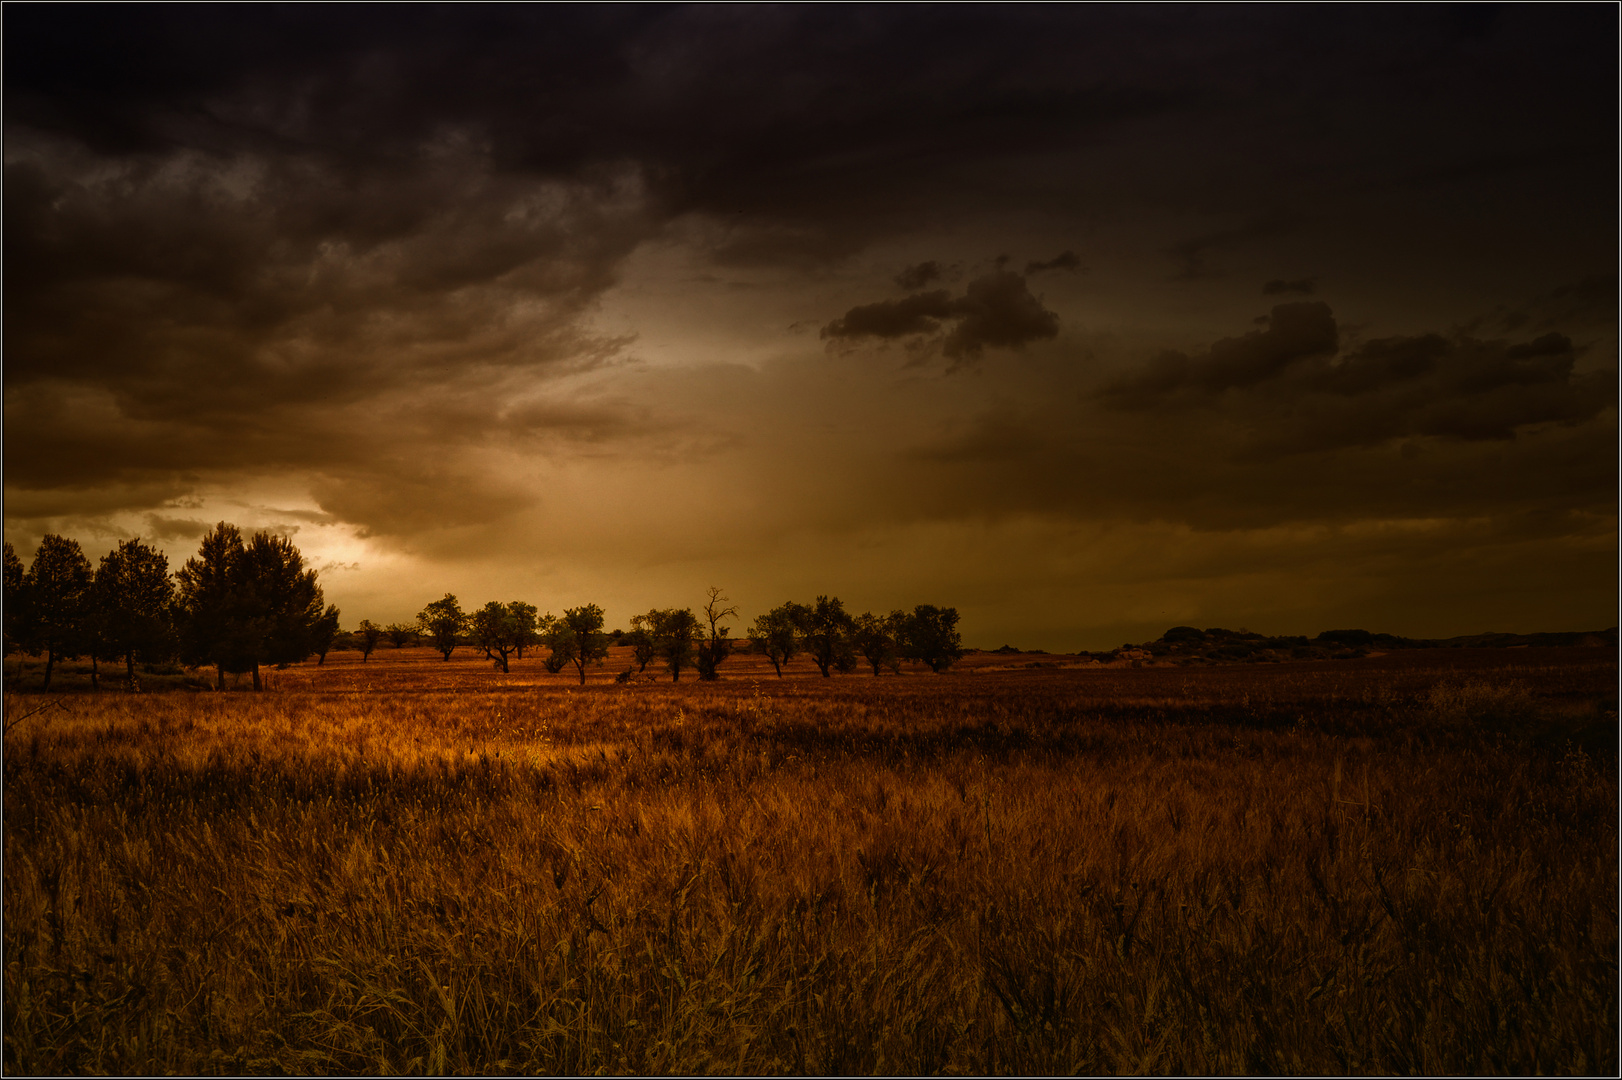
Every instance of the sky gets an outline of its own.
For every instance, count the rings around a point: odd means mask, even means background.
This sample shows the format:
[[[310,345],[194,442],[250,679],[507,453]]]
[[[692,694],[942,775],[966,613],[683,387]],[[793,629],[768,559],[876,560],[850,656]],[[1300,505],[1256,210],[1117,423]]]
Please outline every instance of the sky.
[[[952,605],[967,646],[1102,650],[1186,623],[1291,635],[1354,627],[1414,636],[1607,628],[1617,614],[1617,8],[1600,5],[531,7],[5,6],[4,531],[26,562],[46,532],[75,537],[93,560],[131,535],[161,546],[177,568],[218,520],[291,536],[344,620],[407,621],[438,596],[605,608],[611,627],[650,607],[698,607],[717,584],[748,620],[785,601],[836,595],[853,611]]]

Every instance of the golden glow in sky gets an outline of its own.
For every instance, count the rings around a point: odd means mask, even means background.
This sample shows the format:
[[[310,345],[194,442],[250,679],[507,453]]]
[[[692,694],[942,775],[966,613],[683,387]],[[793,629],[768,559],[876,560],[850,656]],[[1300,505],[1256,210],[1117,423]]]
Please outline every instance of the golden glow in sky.
[[[616,625],[650,606],[692,606],[721,584],[749,618],[786,600],[838,594],[851,610],[956,605],[969,645],[1099,649],[1189,623],[1302,634],[1351,625],[1414,636],[1608,627],[1616,606],[1615,9],[1449,8],[501,9],[93,9],[8,10],[6,67],[5,532],[26,561],[45,532],[73,535],[93,558],[127,535],[158,541],[178,565],[215,520],[291,533],[349,625],[404,620],[447,590],[471,604],[520,598],[552,610],[595,601]]]

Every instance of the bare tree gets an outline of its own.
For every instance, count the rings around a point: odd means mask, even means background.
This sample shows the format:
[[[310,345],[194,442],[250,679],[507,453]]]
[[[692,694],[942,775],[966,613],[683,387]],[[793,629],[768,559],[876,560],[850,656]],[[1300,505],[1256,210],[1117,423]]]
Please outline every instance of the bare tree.
[[[703,609],[708,626],[708,638],[699,644],[696,655],[696,663],[701,681],[713,681],[719,678],[717,669],[731,652],[733,644],[729,639],[730,628],[720,624],[723,619],[737,616],[737,607],[728,605],[728,599],[719,587],[711,586],[707,592],[707,601]]]

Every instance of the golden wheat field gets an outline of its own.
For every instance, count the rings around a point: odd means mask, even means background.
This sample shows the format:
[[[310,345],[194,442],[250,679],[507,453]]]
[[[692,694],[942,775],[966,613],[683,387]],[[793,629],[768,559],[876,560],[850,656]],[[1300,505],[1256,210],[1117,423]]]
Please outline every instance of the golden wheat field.
[[[761,659],[729,660],[720,682],[616,681],[619,652],[583,686],[526,658],[503,676],[476,654],[387,649],[271,672],[266,693],[119,690],[9,697],[4,762],[4,1063],[7,1073],[1614,1073],[1618,1067],[1616,669],[1615,649],[1427,650],[1347,661],[1198,668],[1077,668],[1058,657],[974,655],[948,674],[777,678]]]

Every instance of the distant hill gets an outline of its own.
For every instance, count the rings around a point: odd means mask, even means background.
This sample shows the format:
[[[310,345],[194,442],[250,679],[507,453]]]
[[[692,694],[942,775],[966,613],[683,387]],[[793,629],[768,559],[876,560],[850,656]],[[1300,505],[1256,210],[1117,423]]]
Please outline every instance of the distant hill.
[[[1313,638],[1302,636],[1267,636],[1246,630],[1180,626],[1169,629],[1157,640],[1137,645],[1126,644],[1114,650],[1081,654],[1103,662],[1157,660],[1220,662],[1258,662],[1307,659],[1345,659],[1394,650],[1430,648],[1506,648],[1523,647],[1618,646],[1618,627],[1595,631],[1521,634],[1486,633],[1439,639],[1416,639],[1358,629],[1324,631]],[[996,651],[1018,651],[1006,646]]]

